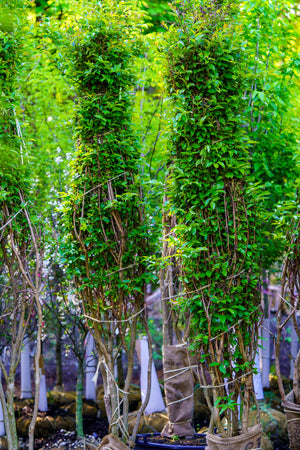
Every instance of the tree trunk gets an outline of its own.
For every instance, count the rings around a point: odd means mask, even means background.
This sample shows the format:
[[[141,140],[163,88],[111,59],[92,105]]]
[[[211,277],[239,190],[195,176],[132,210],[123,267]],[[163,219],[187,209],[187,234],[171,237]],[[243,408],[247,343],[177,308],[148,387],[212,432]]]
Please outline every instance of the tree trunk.
[[[83,408],[83,380],[84,374],[83,360],[79,358],[77,359],[78,363],[77,374],[76,395],[76,432],[78,437],[82,437],[84,436],[83,425],[83,416],[82,412]]]
[[[41,354],[41,344],[43,320],[42,308],[41,305],[39,295],[36,295],[35,301],[36,309],[37,307],[38,320],[37,341],[35,359],[35,391],[34,406],[31,423],[30,424],[28,434],[29,438],[28,447],[29,450],[33,450],[34,442],[34,433],[38,412],[39,399],[40,383],[40,371],[39,366]]]
[[[16,426],[14,406],[14,389],[15,391],[14,384],[14,377],[9,377],[8,380],[6,393],[7,401],[7,411],[10,433],[10,438],[8,442],[8,444],[9,450],[15,450],[19,448],[19,446]]]
[[[118,437],[119,436],[118,417],[118,397],[115,380],[112,378],[111,374],[113,374],[113,364],[107,361],[103,361],[100,365],[100,369],[103,381],[104,393],[104,401],[106,412],[107,417],[109,424],[109,432],[113,434]]]
[[[168,283],[173,281],[168,278],[169,271],[169,267],[163,267],[160,271],[160,279],[161,301],[162,312],[163,326],[163,345],[173,345],[173,333],[172,320],[171,309],[169,305],[169,287]],[[164,258],[168,256],[168,246],[167,237],[171,229],[171,220],[167,215],[165,209],[165,204],[167,200],[166,194],[164,195],[163,204],[163,217],[162,221],[163,225],[163,244],[162,257]]]
[[[109,394],[112,413],[111,420],[109,426],[110,432],[114,435],[118,437],[119,437],[119,425],[118,421],[120,416],[120,412],[119,408],[118,397],[117,389],[115,381],[111,376],[109,376],[108,385],[109,385],[110,395]],[[111,374],[113,369],[114,368],[111,368]]]
[[[124,373],[122,359],[123,355],[122,354],[122,349],[119,354],[117,356],[117,379],[119,388],[123,389],[124,387]]]
[[[58,322],[57,332],[56,343],[56,387],[63,387],[62,368],[62,328],[60,322]]]

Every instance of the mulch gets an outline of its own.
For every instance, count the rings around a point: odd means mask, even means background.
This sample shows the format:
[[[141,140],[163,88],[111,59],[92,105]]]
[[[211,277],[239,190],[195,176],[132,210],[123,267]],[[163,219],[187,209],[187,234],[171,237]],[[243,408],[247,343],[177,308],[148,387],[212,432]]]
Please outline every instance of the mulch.
[[[102,439],[108,432],[108,422],[106,417],[94,417],[85,415],[83,418],[83,426],[85,438],[77,438],[75,431],[67,431],[63,429],[58,430],[49,436],[35,438],[34,445],[35,450],[41,449],[62,448],[68,449],[75,448],[93,448],[98,447]],[[46,415],[54,418],[61,417],[66,417],[70,416],[67,411],[54,404],[51,404]],[[32,408],[28,407],[22,410],[22,416],[30,416],[32,412]],[[20,448],[27,448],[28,438],[23,438],[20,442]],[[41,418],[46,413],[39,413]],[[74,416],[71,416],[74,420]]]

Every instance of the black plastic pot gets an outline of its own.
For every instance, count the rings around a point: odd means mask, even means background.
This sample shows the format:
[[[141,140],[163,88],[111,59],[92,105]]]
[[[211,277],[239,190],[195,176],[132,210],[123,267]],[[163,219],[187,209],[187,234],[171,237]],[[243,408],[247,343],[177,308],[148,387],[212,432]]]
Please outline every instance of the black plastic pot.
[[[151,438],[156,436],[160,436],[160,433],[147,433],[145,434],[141,434],[137,435],[136,441],[136,445],[135,450],[150,450],[148,449],[157,450],[161,449],[164,450],[170,449],[171,450],[186,450],[190,449],[197,450],[205,450],[206,445],[189,446],[177,444],[175,439],[174,442],[166,444],[167,443],[161,443],[151,442]],[[205,438],[205,434],[195,434],[194,437],[201,437]]]

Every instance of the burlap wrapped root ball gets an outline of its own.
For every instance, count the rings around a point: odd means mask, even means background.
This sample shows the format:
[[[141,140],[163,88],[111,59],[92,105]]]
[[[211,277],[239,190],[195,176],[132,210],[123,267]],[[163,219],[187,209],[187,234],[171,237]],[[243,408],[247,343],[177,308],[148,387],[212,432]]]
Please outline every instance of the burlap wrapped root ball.
[[[273,450],[274,447],[272,442],[266,434],[267,433],[263,433],[261,439],[261,449],[266,450]]]
[[[102,439],[100,446],[96,449],[99,450],[127,450],[129,447],[113,435],[111,434],[107,435]]]
[[[145,433],[160,433],[168,421],[168,416],[166,412],[158,412],[147,415],[143,415],[141,418],[138,429],[138,434]],[[129,419],[128,430],[129,434],[132,434],[133,430],[136,420],[136,413],[134,413],[129,415]]]
[[[261,408],[260,415],[260,421],[261,421],[264,433],[265,433],[270,437],[278,435],[281,439],[288,439],[286,418],[284,414],[280,411],[269,408]],[[255,425],[257,418],[257,410],[251,410],[249,416],[249,423],[248,421],[249,426]]]

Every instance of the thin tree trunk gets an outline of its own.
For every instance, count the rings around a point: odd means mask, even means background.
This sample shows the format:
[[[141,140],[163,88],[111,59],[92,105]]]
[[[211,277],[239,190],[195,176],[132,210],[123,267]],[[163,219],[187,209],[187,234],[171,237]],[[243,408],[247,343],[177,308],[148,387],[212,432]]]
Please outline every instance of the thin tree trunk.
[[[31,423],[30,423],[28,435],[29,437],[28,449],[33,450],[34,442],[34,433],[38,412],[39,399],[40,383],[40,367],[39,369],[41,353],[42,322],[43,318],[41,305],[39,295],[37,294],[35,299],[35,303],[37,308],[38,319],[37,342],[36,346],[35,363],[35,391],[34,406]]]
[[[267,272],[263,269],[263,288],[265,292],[263,294],[263,303],[264,319],[261,328],[261,336],[263,339],[261,343],[262,347],[261,351],[262,365],[262,387],[270,387],[269,375],[270,371],[270,337],[269,328],[270,324],[269,313],[269,300],[267,292],[268,288],[268,276]]]
[[[14,450],[13,447],[12,435],[11,432],[7,405],[4,392],[3,389],[2,380],[0,380],[0,399],[2,406],[4,421],[5,426],[6,430],[6,435],[7,439],[8,447],[9,450]],[[0,372],[0,379],[1,377],[1,370]]]
[[[83,423],[83,416],[82,412],[83,408],[83,388],[84,368],[83,359],[79,358],[77,359],[78,363],[77,374],[76,395],[76,430],[77,436],[82,437],[84,436]]]
[[[163,345],[173,345],[173,334],[172,319],[171,310],[169,304],[169,288],[168,283],[172,282],[168,276],[169,267],[163,267],[160,272],[160,279],[161,301],[162,312],[163,326]],[[167,238],[171,228],[170,220],[167,215],[164,206],[167,201],[167,197],[168,196],[164,195],[163,204],[163,217],[162,221],[163,225],[163,243],[162,258],[166,257],[168,254],[168,245]]]
[[[118,385],[122,390],[124,386],[124,373],[122,360],[123,356],[122,354],[122,350],[121,350],[117,357],[117,370],[118,378],[117,376]]]
[[[135,442],[138,431],[138,427],[142,416],[148,403],[150,397],[151,387],[151,371],[153,359],[152,343],[152,339],[147,320],[147,318],[143,318],[145,319],[143,320],[147,338],[148,342],[149,357],[147,373],[148,380],[147,381],[147,390],[146,395],[144,401],[141,406],[137,413],[137,415],[131,438],[132,441]]]
[[[57,329],[56,348],[56,385],[57,387],[61,387],[63,386],[62,367],[62,328],[60,322],[58,321]]]
[[[7,413],[9,425],[10,435],[9,450],[15,450],[19,448],[15,417],[14,404],[14,377],[9,376],[8,381],[6,393],[7,401]]]
[[[133,372],[133,367],[135,347],[135,342],[137,330],[137,316],[133,320],[131,330],[131,340],[128,355],[128,364],[127,373],[124,386],[124,390],[123,397],[123,417],[125,432],[127,436],[128,433],[128,422],[129,406],[130,384],[132,380]],[[122,349],[120,354],[122,357]],[[121,383],[118,383],[119,388]]]
[[[287,269],[288,265],[288,261],[286,259],[284,266],[282,277],[281,289],[279,306],[277,314],[277,334],[275,344],[275,366],[278,386],[282,401],[285,399],[285,391],[282,378],[280,367],[280,352],[282,332],[282,326],[281,322],[283,309],[284,308],[283,301],[285,288]]]

